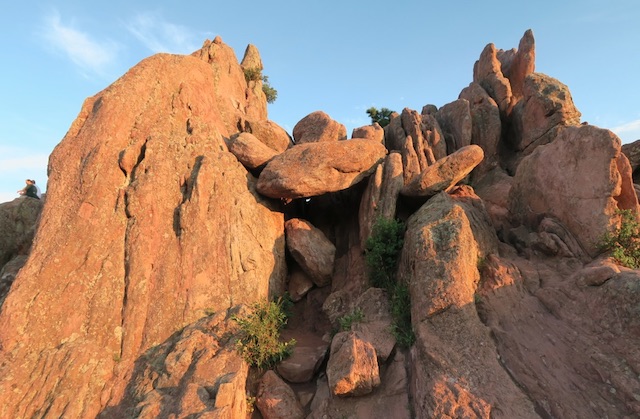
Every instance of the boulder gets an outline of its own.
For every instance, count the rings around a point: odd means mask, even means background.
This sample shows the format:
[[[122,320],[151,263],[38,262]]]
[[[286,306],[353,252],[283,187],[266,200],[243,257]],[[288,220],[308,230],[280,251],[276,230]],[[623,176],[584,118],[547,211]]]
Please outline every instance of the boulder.
[[[386,150],[383,144],[365,139],[354,139],[346,141],[299,144],[289,149],[271,160],[260,174],[257,185],[258,191],[267,197],[291,199],[315,196],[346,189],[362,180],[374,171],[376,166],[386,156]]]
[[[636,141],[622,145],[622,152],[629,160],[633,175],[633,180],[635,184],[640,183],[640,177],[638,172],[638,168],[640,168],[640,140],[636,140]]]
[[[363,320],[352,324],[351,330],[357,332],[362,339],[371,343],[375,349],[376,355],[380,364],[384,363],[390,356],[396,344],[396,339],[393,333],[393,319],[391,313],[389,298],[385,290],[378,288],[369,288],[357,299],[354,305],[363,313]]]
[[[404,181],[404,185],[408,184],[416,178],[421,172],[421,168],[419,160],[416,152],[414,148],[413,139],[409,136],[404,137],[405,141],[403,145],[400,150],[402,158]]]
[[[302,219],[290,219],[285,224],[286,244],[287,248],[297,263],[309,276],[317,286],[321,287],[330,284],[334,265],[334,261],[336,248],[319,229]]]
[[[534,73],[535,69],[535,41],[532,30],[528,29],[524,34],[519,43],[518,47],[508,67],[498,53],[498,56],[502,64],[501,66],[504,76],[508,78],[511,86],[514,102],[520,99],[523,95],[525,78],[530,74]]]
[[[366,242],[370,235],[372,227],[378,218],[391,219],[395,219],[397,201],[400,190],[404,185],[402,160],[400,154],[396,152],[392,152],[386,158],[383,164],[378,166],[375,173],[370,177],[366,188],[361,200],[359,211],[360,240],[361,248],[365,248]]]
[[[352,133],[352,139],[358,138],[369,139],[377,142],[384,143],[384,130],[378,123],[374,123],[374,124],[366,126],[355,128]]]
[[[304,411],[294,392],[273,370],[269,370],[263,376],[260,381],[256,398],[256,405],[264,419],[301,419],[305,417]]]
[[[230,152],[235,155],[238,160],[246,167],[250,169],[255,169],[264,165],[278,154],[262,142],[260,141],[252,134],[244,132],[237,135],[232,136],[227,142],[228,147]]]
[[[481,147],[484,153],[484,160],[472,171],[472,181],[474,185],[478,180],[499,165],[498,147],[502,133],[502,126],[499,108],[495,102],[478,83],[472,83],[462,91],[459,98],[466,99],[469,103],[471,118],[471,144],[475,144]]]
[[[413,147],[421,171],[435,162],[435,159],[433,153],[424,138],[422,130],[422,116],[417,111],[406,108],[404,108],[400,117],[403,129],[407,139],[411,138]]]
[[[296,144],[313,143],[317,142],[338,141],[347,139],[346,130],[345,126],[335,121],[328,115],[321,111],[315,111],[301,119],[293,128],[293,137]]]
[[[321,366],[329,348],[329,344],[320,337],[308,333],[302,334],[293,332],[289,333],[285,330],[280,337],[285,341],[289,341],[291,338],[295,339],[296,343],[290,356],[280,362],[277,366],[277,371],[283,379],[291,383],[306,383],[312,380],[314,376]]]
[[[253,134],[258,140],[278,154],[286,150],[293,144],[290,136],[284,129],[274,122],[269,120],[245,120],[244,122],[243,131]]]
[[[484,154],[481,148],[476,145],[470,145],[460,149],[454,153],[438,161],[433,165],[429,167],[417,176],[408,184],[402,188],[401,194],[412,197],[429,197],[434,195],[441,191],[445,191],[450,189],[463,179],[482,161]]]
[[[243,58],[240,65],[242,67],[247,85],[247,97],[255,98],[258,100],[250,100],[247,107],[244,109],[244,113],[250,117],[256,116],[262,120],[266,119],[267,109],[266,95],[263,91],[263,84],[262,71],[264,67],[258,49],[254,45],[250,44],[246,47]],[[247,78],[247,71],[253,71],[257,76],[252,79]]]
[[[473,81],[481,85],[494,100],[498,106],[502,115],[509,115],[512,105],[512,92],[509,80],[503,75],[500,62],[497,57],[497,50],[494,44],[490,43],[484,48],[479,59],[474,66]]]
[[[331,352],[327,367],[328,384],[332,394],[336,396],[362,396],[370,393],[380,385],[379,369],[376,354],[372,344],[362,339],[358,332],[340,332],[334,336],[331,345]]]
[[[458,150],[471,144],[472,136],[472,119],[470,111],[469,101],[462,98],[442,106],[438,111],[435,116],[444,135],[447,150],[447,154],[451,154]]]
[[[514,147],[519,151],[526,150],[529,154],[532,149],[538,145],[553,141],[556,132],[555,128],[561,126],[571,126],[580,124],[580,113],[574,105],[570,92],[566,85],[551,77],[540,73],[532,73],[525,78],[522,99],[513,109],[512,119],[514,135],[512,139]]]
[[[308,291],[312,289],[314,285],[314,283],[310,277],[301,269],[297,265],[293,265],[295,266],[289,269],[287,284],[287,290],[293,302],[300,301],[306,295]]]
[[[409,384],[405,365],[406,361],[403,351],[396,351],[384,370],[381,370],[381,384],[370,394],[357,397],[331,397],[331,393],[326,375],[320,376],[316,383],[317,390],[310,407],[311,412],[307,419],[340,418],[381,418],[408,419],[417,417],[411,413],[408,395]]]
[[[510,211],[516,221],[529,226],[535,230],[542,216],[550,216],[559,220],[576,239],[587,254],[594,256],[599,252],[598,245],[605,232],[610,231],[619,221],[618,209],[637,209],[637,198],[633,200],[635,192],[631,190],[630,170],[619,171],[620,139],[610,131],[587,125],[561,129],[555,141],[549,144],[536,148],[533,153],[523,159],[517,169],[509,195]]]

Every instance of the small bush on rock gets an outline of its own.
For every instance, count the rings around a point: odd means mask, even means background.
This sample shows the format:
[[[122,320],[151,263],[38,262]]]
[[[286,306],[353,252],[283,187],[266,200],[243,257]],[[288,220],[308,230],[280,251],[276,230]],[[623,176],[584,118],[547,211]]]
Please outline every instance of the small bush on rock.
[[[636,215],[633,210],[618,210],[618,212],[621,216],[621,225],[616,231],[606,233],[601,241],[600,247],[604,251],[610,251],[613,258],[622,265],[634,269],[640,269],[640,224],[637,220]]]
[[[401,221],[379,218],[373,226],[371,236],[366,242],[365,257],[371,284],[375,287],[386,289],[390,298],[391,312],[393,319],[393,332],[399,345],[403,347],[409,347],[414,343],[415,337],[411,324],[411,306],[409,289],[407,285],[396,281],[396,274],[399,256],[403,245],[404,225]]]
[[[236,344],[238,352],[249,365],[263,369],[273,368],[276,364],[290,356],[296,342],[293,338],[287,342],[280,341],[280,332],[287,322],[287,317],[283,308],[283,299],[278,299],[277,301],[258,303],[254,305],[250,314],[243,317],[233,316],[232,319],[237,322],[241,330],[240,337]]]

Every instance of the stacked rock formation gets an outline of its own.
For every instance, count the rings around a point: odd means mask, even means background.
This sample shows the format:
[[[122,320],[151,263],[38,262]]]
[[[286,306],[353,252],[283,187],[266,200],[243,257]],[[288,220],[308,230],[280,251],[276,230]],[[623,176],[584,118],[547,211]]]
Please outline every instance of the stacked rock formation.
[[[251,398],[264,418],[383,417],[405,418],[456,417],[504,418],[569,417],[630,417],[639,416],[640,273],[617,265],[600,252],[597,240],[620,224],[620,208],[639,212],[632,165],[621,151],[620,140],[608,130],[582,124],[566,85],[535,70],[535,44],[532,31],[525,32],[518,49],[503,51],[489,43],[474,66],[473,79],[456,101],[443,106],[425,105],[420,112],[405,108],[383,129],[376,124],[356,129],[349,140],[344,126],[319,110],[302,119],[293,129],[293,138],[269,118],[260,80],[244,77],[264,68],[257,49],[249,45],[241,63],[219,37],[190,56],[159,54],[142,61],[111,86],[86,101],[68,133],[51,156],[48,195],[28,261],[23,261],[32,237],[24,234],[20,251],[8,243],[1,264],[24,257],[0,313],[0,417],[247,417]],[[251,370],[234,348],[238,327],[233,318],[247,313],[253,303],[281,296],[287,290],[294,304],[284,337],[298,340],[292,356],[270,371]],[[407,225],[396,278],[408,287],[414,344],[409,348],[400,347],[392,330],[392,305],[386,290],[369,285],[363,253],[374,224],[380,218],[401,220]]]

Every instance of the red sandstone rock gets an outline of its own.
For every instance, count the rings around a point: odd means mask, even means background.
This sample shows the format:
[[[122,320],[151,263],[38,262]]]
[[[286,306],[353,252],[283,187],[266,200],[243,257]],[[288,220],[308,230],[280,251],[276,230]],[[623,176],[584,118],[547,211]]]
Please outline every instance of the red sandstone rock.
[[[514,56],[511,64],[508,70],[504,69],[504,63],[502,67],[504,75],[509,79],[515,102],[522,97],[524,88],[524,81],[527,76],[535,72],[535,41],[533,36],[533,32],[529,29],[524,34],[520,41],[517,51]]]
[[[436,118],[443,133],[447,147],[447,154],[451,154],[460,149],[471,144],[472,136],[472,120],[469,103],[468,99],[459,99],[441,107],[436,114]]]
[[[462,91],[459,97],[465,99],[469,102],[471,118],[471,144],[475,144],[481,147],[484,153],[484,160],[472,171],[472,179],[474,184],[485,175],[499,165],[498,147],[502,133],[502,125],[500,117],[500,112],[495,102],[478,83],[472,83]]]
[[[363,340],[357,332],[340,332],[334,336],[331,346],[331,353],[327,367],[327,374],[329,386],[333,395],[340,396],[361,396],[372,392],[380,383],[379,370],[375,350],[371,343]]]
[[[310,277],[301,269],[297,266],[289,268],[288,281],[288,285],[287,289],[292,301],[296,302],[301,300],[314,285],[314,284]]]
[[[321,111],[315,111],[305,117],[296,124],[293,129],[293,137],[296,144],[316,142],[338,141],[347,139],[346,131],[346,127],[330,118],[330,116]]]
[[[305,383],[311,381],[323,362],[327,353],[329,348],[329,344],[317,336],[307,333],[302,337],[298,334],[291,332],[288,335],[286,329],[282,335],[282,340],[287,341],[291,338],[296,339],[296,344],[290,356],[278,364],[276,369],[282,378],[291,383]]]
[[[273,371],[269,370],[261,378],[256,399],[256,405],[264,419],[301,419],[305,417],[304,412],[292,389]]]
[[[300,267],[306,272],[316,285],[321,287],[330,283],[333,270],[335,254],[335,247],[326,237],[321,231],[306,221],[301,219],[292,219],[285,222],[286,244],[288,249]]]
[[[630,187],[631,180],[623,181],[623,175],[618,168],[618,159],[620,155],[620,140],[610,131],[586,125],[577,127],[568,127],[561,130],[554,142],[537,148],[519,164],[509,196],[511,212],[515,219],[534,228],[536,227],[541,215],[549,215],[558,219],[578,241],[584,250],[591,256],[598,254],[598,244],[604,233],[613,227],[618,221],[619,217],[616,212],[620,204],[619,200],[621,196],[632,196],[633,191],[623,190],[623,186]],[[637,200],[625,204],[635,208],[637,204]],[[625,171],[625,176],[629,177],[629,171]]]
[[[571,95],[567,86],[555,79],[546,75],[538,73],[532,73],[525,78],[522,99],[513,110],[512,118],[514,127],[514,146],[521,151],[527,149],[528,154],[536,145],[548,143],[553,140],[556,131],[552,129],[559,126],[566,126],[579,125],[581,115],[573,103]]]
[[[497,57],[497,51],[494,44],[488,44],[483,50],[479,59],[474,66],[474,74],[473,81],[481,85],[495,101],[503,115],[509,115],[512,105],[512,92],[510,82],[503,74],[501,68],[501,64]]]
[[[243,128],[244,131],[252,134],[260,141],[278,154],[284,151],[292,145],[291,139],[288,133],[281,127],[274,122],[269,120],[252,120],[254,121],[245,120]]]
[[[358,183],[375,170],[376,165],[384,158],[386,151],[382,144],[365,139],[354,139],[348,141],[299,144],[287,150],[270,161],[260,175],[257,186],[259,192],[267,197],[293,199],[303,197],[310,197],[346,189]]]
[[[255,169],[265,164],[278,154],[256,138],[253,134],[247,133],[241,133],[231,137],[227,142],[228,147],[230,152],[233,153],[244,166],[250,169]]]
[[[212,310],[224,310],[232,304],[266,299],[270,293],[282,293],[285,279],[283,217],[258,195],[248,173],[227,150],[223,138],[237,132],[238,123],[249,116],[241,110],[250,107],[244,76],[232,50],[220,41],[208,44],[194,56],[159,54],[142,61],[111,86],[86,101],[78,117],[50,158],[47,200],[29,262],[20,271],[0,313],[2,348],[0,355],[0,417],[29,417],[46,410],[50,416],[95,417],[102,411],[120,406],[126,409],[125,393],[137,361],[144,353]],[[23,307],[36,296],[38,301],[27,310]]]
[[[484,155],[482,149],[476,145],[470,145],[460,149],[456,152],[440,160],[425,170],[400,191],[404,195],[414,197],[429,197],[434,195],[439,192],[448,190],[470,173],[482,160]]]
[[[369,139],[377,142],[384,143],[384,130],[378,123],[374,123],[374,124],[366,126],[355,128],[352,133],[352,139],[359,138]]]

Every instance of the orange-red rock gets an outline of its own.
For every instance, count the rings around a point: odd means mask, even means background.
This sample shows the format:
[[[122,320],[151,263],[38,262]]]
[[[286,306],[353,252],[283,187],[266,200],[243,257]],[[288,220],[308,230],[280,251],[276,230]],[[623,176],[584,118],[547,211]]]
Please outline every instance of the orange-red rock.
[[[328,115],[321,111],[316,111],[306,116],[295,125],[293,129],[293,137],[296,144],[315,142],[338,141],[347,139],[346,131],[346,127],[334,120]]]

